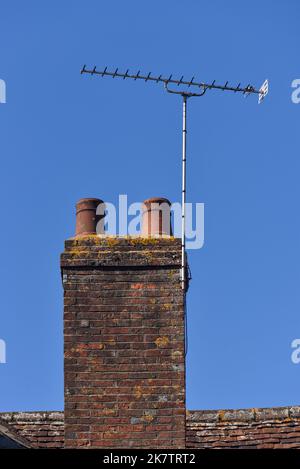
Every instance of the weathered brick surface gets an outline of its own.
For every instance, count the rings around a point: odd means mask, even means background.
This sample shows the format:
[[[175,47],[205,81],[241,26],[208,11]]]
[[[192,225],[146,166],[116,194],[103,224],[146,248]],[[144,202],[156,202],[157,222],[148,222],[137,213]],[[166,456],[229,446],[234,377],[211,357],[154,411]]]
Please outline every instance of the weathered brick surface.
[[[183,294],[180,284],[180,241],[172,238],[160,239],[101,238],[94,236],[68,240],[61,258],[62,273],[64,289],[65,391],[65,447],[146,448],[185,448],[185,375]]]
[[[186,432],[187,448],[212,449],[222,449],[231,448],[235,449],[252,448],[259,449],[270,448],[274,449],[289,448],[300,448],[300,406],[289,407],[254,409],[193,411],[187,412]],[[26,447],[41,448],[62,448],[64,443],[64,412],[10,412],[0,414],[0,434],[4,424],[10,431],[4,433]]]
[[[220,449],[228,448],[237,449],[267,449],[300,448],[300,407],[294,406],[292,407],[269,408],[255,409],[200,411],[191,411],[187,413],[186,432],[186,436],[187,448]]]
[[[2,423],[13,432],[12,437],[14,440],[14,433],[16,436],[16,440],[22,444],[24,442],[24,447],[43,448],[51,448],[55,449],[62,448],[64,443],[64,416],[63,412],[56,412],[10,412],[0,413],[0,428]]]

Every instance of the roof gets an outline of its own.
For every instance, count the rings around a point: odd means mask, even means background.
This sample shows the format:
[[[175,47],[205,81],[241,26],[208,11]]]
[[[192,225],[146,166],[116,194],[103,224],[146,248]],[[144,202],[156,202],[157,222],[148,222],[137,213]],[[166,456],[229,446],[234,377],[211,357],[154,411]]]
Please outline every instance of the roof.
[[[193,411],[187,412],[187,448],[209,448],[213,449],[224,448],[231,448],[235,449],[252,448],[259,449],[270,448],[274,449],[285,448],[300,448],[300,406],[294,406],[290,407],[266,408],[231,410],[217,410]]]
[[[213,449],[224,448],[242,449],[247,448],[261,449],[266,448],[300,448],[300,406],[292,406],[288,407],[242,409],[236,410],[219,410],[187,411],[186,436],[187,448],[209,448]],[[64,443],[64,413],[59,411],[52,412],[12,412],[0,413],[0,443],[2,438],[3,442],[8,446],[14,443],[16,447],[49,448],[62,448]]]
[[[8,425],[1,421],[1,418],[0,421],[0,449],[18,449],[29,448],[30,446],[27,441],[23,438],[12,428]]]
[[[22,443],[22,446],[36,448],[62,448],[64,443],[64,412],[7,412],[5,413],[0,413],[0,434],[4,435],[5,429],[12,440]]]

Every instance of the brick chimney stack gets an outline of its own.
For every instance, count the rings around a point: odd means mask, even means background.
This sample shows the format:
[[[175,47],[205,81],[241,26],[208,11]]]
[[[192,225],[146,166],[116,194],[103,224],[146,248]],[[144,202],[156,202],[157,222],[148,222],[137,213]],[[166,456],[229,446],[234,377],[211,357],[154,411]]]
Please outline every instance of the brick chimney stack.
[[[97,199],[82,199],[77,206],[77,221],[76,236],[65,242],[65,250],[61,257],[61,266],[64,289],[64,365],[65,387],[65,448],[168,448],[173,449],[185,447],[185,368],[184,345],[184,295],[180,284],[181,241],[165,234],[165,227],[170,226],[170,218],[162,223],[158,210],[153,213],[145,201],[146,212],[141,237],[114,237],[95,234],[95,219]],[[84,223],[82,223],[82,208],[86,210]]]

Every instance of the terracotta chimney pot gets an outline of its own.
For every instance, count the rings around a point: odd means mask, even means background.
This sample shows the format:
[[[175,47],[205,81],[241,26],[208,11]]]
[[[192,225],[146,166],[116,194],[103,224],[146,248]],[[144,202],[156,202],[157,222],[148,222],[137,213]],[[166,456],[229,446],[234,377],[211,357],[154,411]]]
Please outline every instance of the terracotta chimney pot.
[[[141,235],[144,237],[153,237],[172,236],[171,217],[171,204],[169,200],[161,197],[147,199],[143,202],[142,211],[142,222]]]
[[[96,230],[97,224],[100,219],[101,219],[101,215],[97,215],[96,211],[99,204],[103,204],[102,200],[95,198],[82,198],[77,202],[76,207],[76,231],[75,236],[81,236],[88,235],[97,234]],[[103,233],[98,233],[99,234]]]

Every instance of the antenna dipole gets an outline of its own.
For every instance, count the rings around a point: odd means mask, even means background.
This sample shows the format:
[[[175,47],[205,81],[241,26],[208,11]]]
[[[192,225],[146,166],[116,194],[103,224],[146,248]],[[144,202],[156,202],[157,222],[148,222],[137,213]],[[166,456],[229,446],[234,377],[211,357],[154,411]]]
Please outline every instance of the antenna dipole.
[[[183,116],[182,139],[182,232],[181,255],[181,285],[183,290],[187,291],[187,277],[186,250],[186,211],[185,207],[186,203],[186,163],[187,133],[187,99],[193,97],[201,97],[209,90],[213,89],[225,91],[239,92],[246,96],[253,94],[258,95],[258,101],[260,104],[268,93],[268,80],[265,80],[261,87],[257,89],[250,84],[242,88],[240,83],[236,86],[229,86],[228,81],[223,85],[217,84],[215,79],[211,83],[199,82],[194,81],[194,76],[189,80],[185,80],[183,75],[180,79],[174,79],[172,73],[169,77],[157,76],[152,76],[151,72],[145,75],[140,74],[140,70],[135,74],[130,74],[128,68],[125,73],[120,73],[118,67],[114,70],[109,71],[107,66],[102,70],[97,70],[96,66],[92,69],[88,69],[85,64],[79,73],[85,74],[105,76],[109,76],[113,78],[118,78],[150,81],[158,83],[163,83],[165,88],[168,93],[180,95],[183,101]],[[185,85],[188,89],[170,89],[169,84],[181,87]],[[197,92],[193,92],[188,90],[191,87],[198,88]]]
[[[103,77],[108,76],[115,78],[117,77],[125,79],[143,80],[146,82],[150,81],[154,82],[180,86],[181,85],[191,87],[191,86],[200,88],[204,90],[215,89],[226,91],[240,92],[244,94],[256,94],[263,98],[267,94],[268,90],[263,90],[262,87],[260,89],[256,89],[250,84],[242,88],[240,83],[236,86],[228,86],[228,80],[224,85],[216,84],[214,79],[211,83],[199,82],[195,82],[193,77],[189,80],[184,80],[184,75],[179,79],[174,79],[172,74],[168,77],[163,77],[162,75],[156,76],[152,76],[151,71],[147,74],[141,75],[140,70],[135,74],[130,74],[128,68],[125,73],[120,73],[118,67],[114,70],[109,71],[107,66],[102,70],[97,70],[96,66],[91,69],[86,68],[85,64],[80,72],[82,74],[99,75]]]

